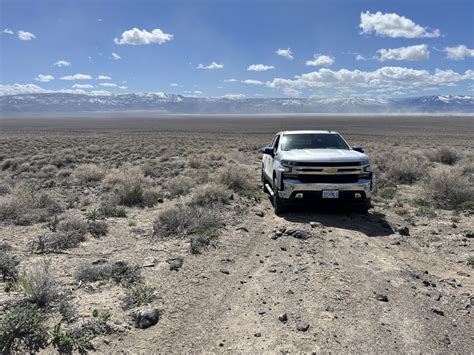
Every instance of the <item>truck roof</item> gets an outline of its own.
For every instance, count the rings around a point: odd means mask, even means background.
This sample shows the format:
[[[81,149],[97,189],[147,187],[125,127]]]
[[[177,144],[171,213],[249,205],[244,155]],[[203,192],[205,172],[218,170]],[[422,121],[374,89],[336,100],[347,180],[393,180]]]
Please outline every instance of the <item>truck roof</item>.
[[[338,132],[330,130],[294,130],[290,131],[286,131],[278,132],[284,135],[289,134],[338,134]]]

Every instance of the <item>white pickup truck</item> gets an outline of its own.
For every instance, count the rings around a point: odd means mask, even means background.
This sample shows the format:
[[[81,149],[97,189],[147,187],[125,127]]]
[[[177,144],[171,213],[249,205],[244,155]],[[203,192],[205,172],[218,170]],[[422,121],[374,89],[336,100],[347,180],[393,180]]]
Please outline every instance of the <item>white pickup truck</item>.
[[[289,202],[295,200],[309,200],[338,201],[357,206],[361,212],[366,213],[369,208],[372,189],[372,169],[368,156],[364,152],[362,147],[351,147],[339,133],[332,131],[285,131],[276,133],[270,146],[260,149],[263,153],[261,178],[263,187],[272,197],[275,214],[285,213]]]

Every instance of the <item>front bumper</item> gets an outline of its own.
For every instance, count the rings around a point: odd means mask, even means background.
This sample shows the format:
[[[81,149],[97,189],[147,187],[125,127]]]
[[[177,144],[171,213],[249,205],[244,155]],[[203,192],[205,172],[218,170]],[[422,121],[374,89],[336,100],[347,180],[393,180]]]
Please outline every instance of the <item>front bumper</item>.
[[[343,196],[353,196],[353,193],[363,193],[362,198],[370,198],[372,189],[372,179],[360,179],[356,182],[346,183],[307,183],[292,179],[283,179],[283,190],[278,191],[278,196],[281,198],[288,199],[293,198],[298,193],[316,196],[320,196],[323,190],[337,190],[341,192]]]

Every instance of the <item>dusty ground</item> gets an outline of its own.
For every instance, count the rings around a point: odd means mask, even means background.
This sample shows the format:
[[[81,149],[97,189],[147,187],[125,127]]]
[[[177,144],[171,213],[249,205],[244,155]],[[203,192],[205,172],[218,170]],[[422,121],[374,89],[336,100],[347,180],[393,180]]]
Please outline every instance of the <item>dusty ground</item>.
[[[48,229],[48,221],[19,226],[9,221],[1,222],[0,239],[12,247],[11,252],[20,262],[19,270],[49,258],[59,285],[79,314],[76,323],[90,318],[93,310],[110,310],[113,332],[92,339],[95,350],[102,353],[159,351],[164,353],[203,352],[371,352],[446,352],[469,353],[474,347],[473,307],[474,303],[474,271],[467,261],[474,256],[473,240],[467,232],[474,230],[474,221],[469,208],[444,209],[419,202],[428,199],[420,181],[396,185],[394,197],[375,196],[369,215],[361,215],[342,208],[326,209],[297,206],[293,211],[280,217],[274,215],[269,199],[259,188],[260,156],[255,149],[270,142],[273,134],[281,128],[329,128],[340,131],[354,145],[364,145],[369,156],[379,157],[392,151],[409,155],[445,145],[459,152],[461,159],[451,168],[472,166],[474,126],[472,117],[393,117],[389,118],[307,117],[207,119],[201,121],[197,118],[161,119],[40,119],[0,120],[0,163],[15,159],[17,168],[8,167],[0,172],[3,184],[11,188],[23,181],[34,181],[66,206],[61,215],[75,215],[85,219],[88,212],[98,204],[103,193],[101,185],[83,186],[72,181],[73,172],[80,164],[87,163],[122,168],[126,163],[141,167],[150,162],[157,163],[160,174],[148,180],[155,188],[166,190],[167,181],[180,174],[194,180],[193,189],[179,196],[167,196],[153,207],[127,207],[127,218],[107,217],[108,235],[100,238],[87,237],[79,246],[58,252],[40,254],[32,250],[32,240]],[[217,207],[224,220],[217,239],[198,255],[190,254],[188,239],[153,238],[153,222],[164,211],[191,200],[197,186],[212,180],[222,169],[247,171],[254,192],[249,196],[234,190],[231,202]],[[159,308],[161,316],[157,324],[147,329],[135,328],[130,312],[121,308],[126,287],[109,281],[79,282],[74,277],[76,268],[82,263],[91,264],[102,259],[142,266],[146,257],[155,257],[156,266],[140,268],[145,284],[155,287],[157,299],[147,306]],[[272,239],[277,228],[306,230],[312,235],[305,240],[286,235]],[[7,313],[12,300],[22,299],[19,293],[2,291],[0,312]],[[177,271],[171,270],[166,260],[173,257],[182,257],[185,264]],[[50,328],[59,321],[55,304],[47,311]],[[65,154],[73,155],[72,162],[54,163]],[[409,228],[408,237],[395,233],[403,225]],[[427,169],[435,169],[441,163],[427,161]],[[306,331],[296,329],[299,322],[310,326]],[[280,321],[279,316],[286,313],[287,321]],[[472,170],[463,167],[467,173],[472,180]],[[54,351],[51,344],[44,351]]]

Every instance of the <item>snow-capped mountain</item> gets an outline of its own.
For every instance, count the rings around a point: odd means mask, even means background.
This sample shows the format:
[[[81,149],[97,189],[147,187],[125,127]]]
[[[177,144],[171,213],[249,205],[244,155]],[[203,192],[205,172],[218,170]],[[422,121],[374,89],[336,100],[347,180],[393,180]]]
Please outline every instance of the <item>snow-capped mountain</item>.
[[[146,93],[97,95],[87,94],[55,93],[42,93],[40,94],[29,94],[0,96],[0,111],[2,115],[14,113],[37,113],[118,112],[144,111],[160,113],[179,114],[220,114],[259,113],[411,113],[424,113],[449,112],[474,113],[474,96],[426,96],[422,97],[394,99],[384,98],[374,98],[353,95],[345,97],[313,98],[215,98],[193,97],[162,93]]]

